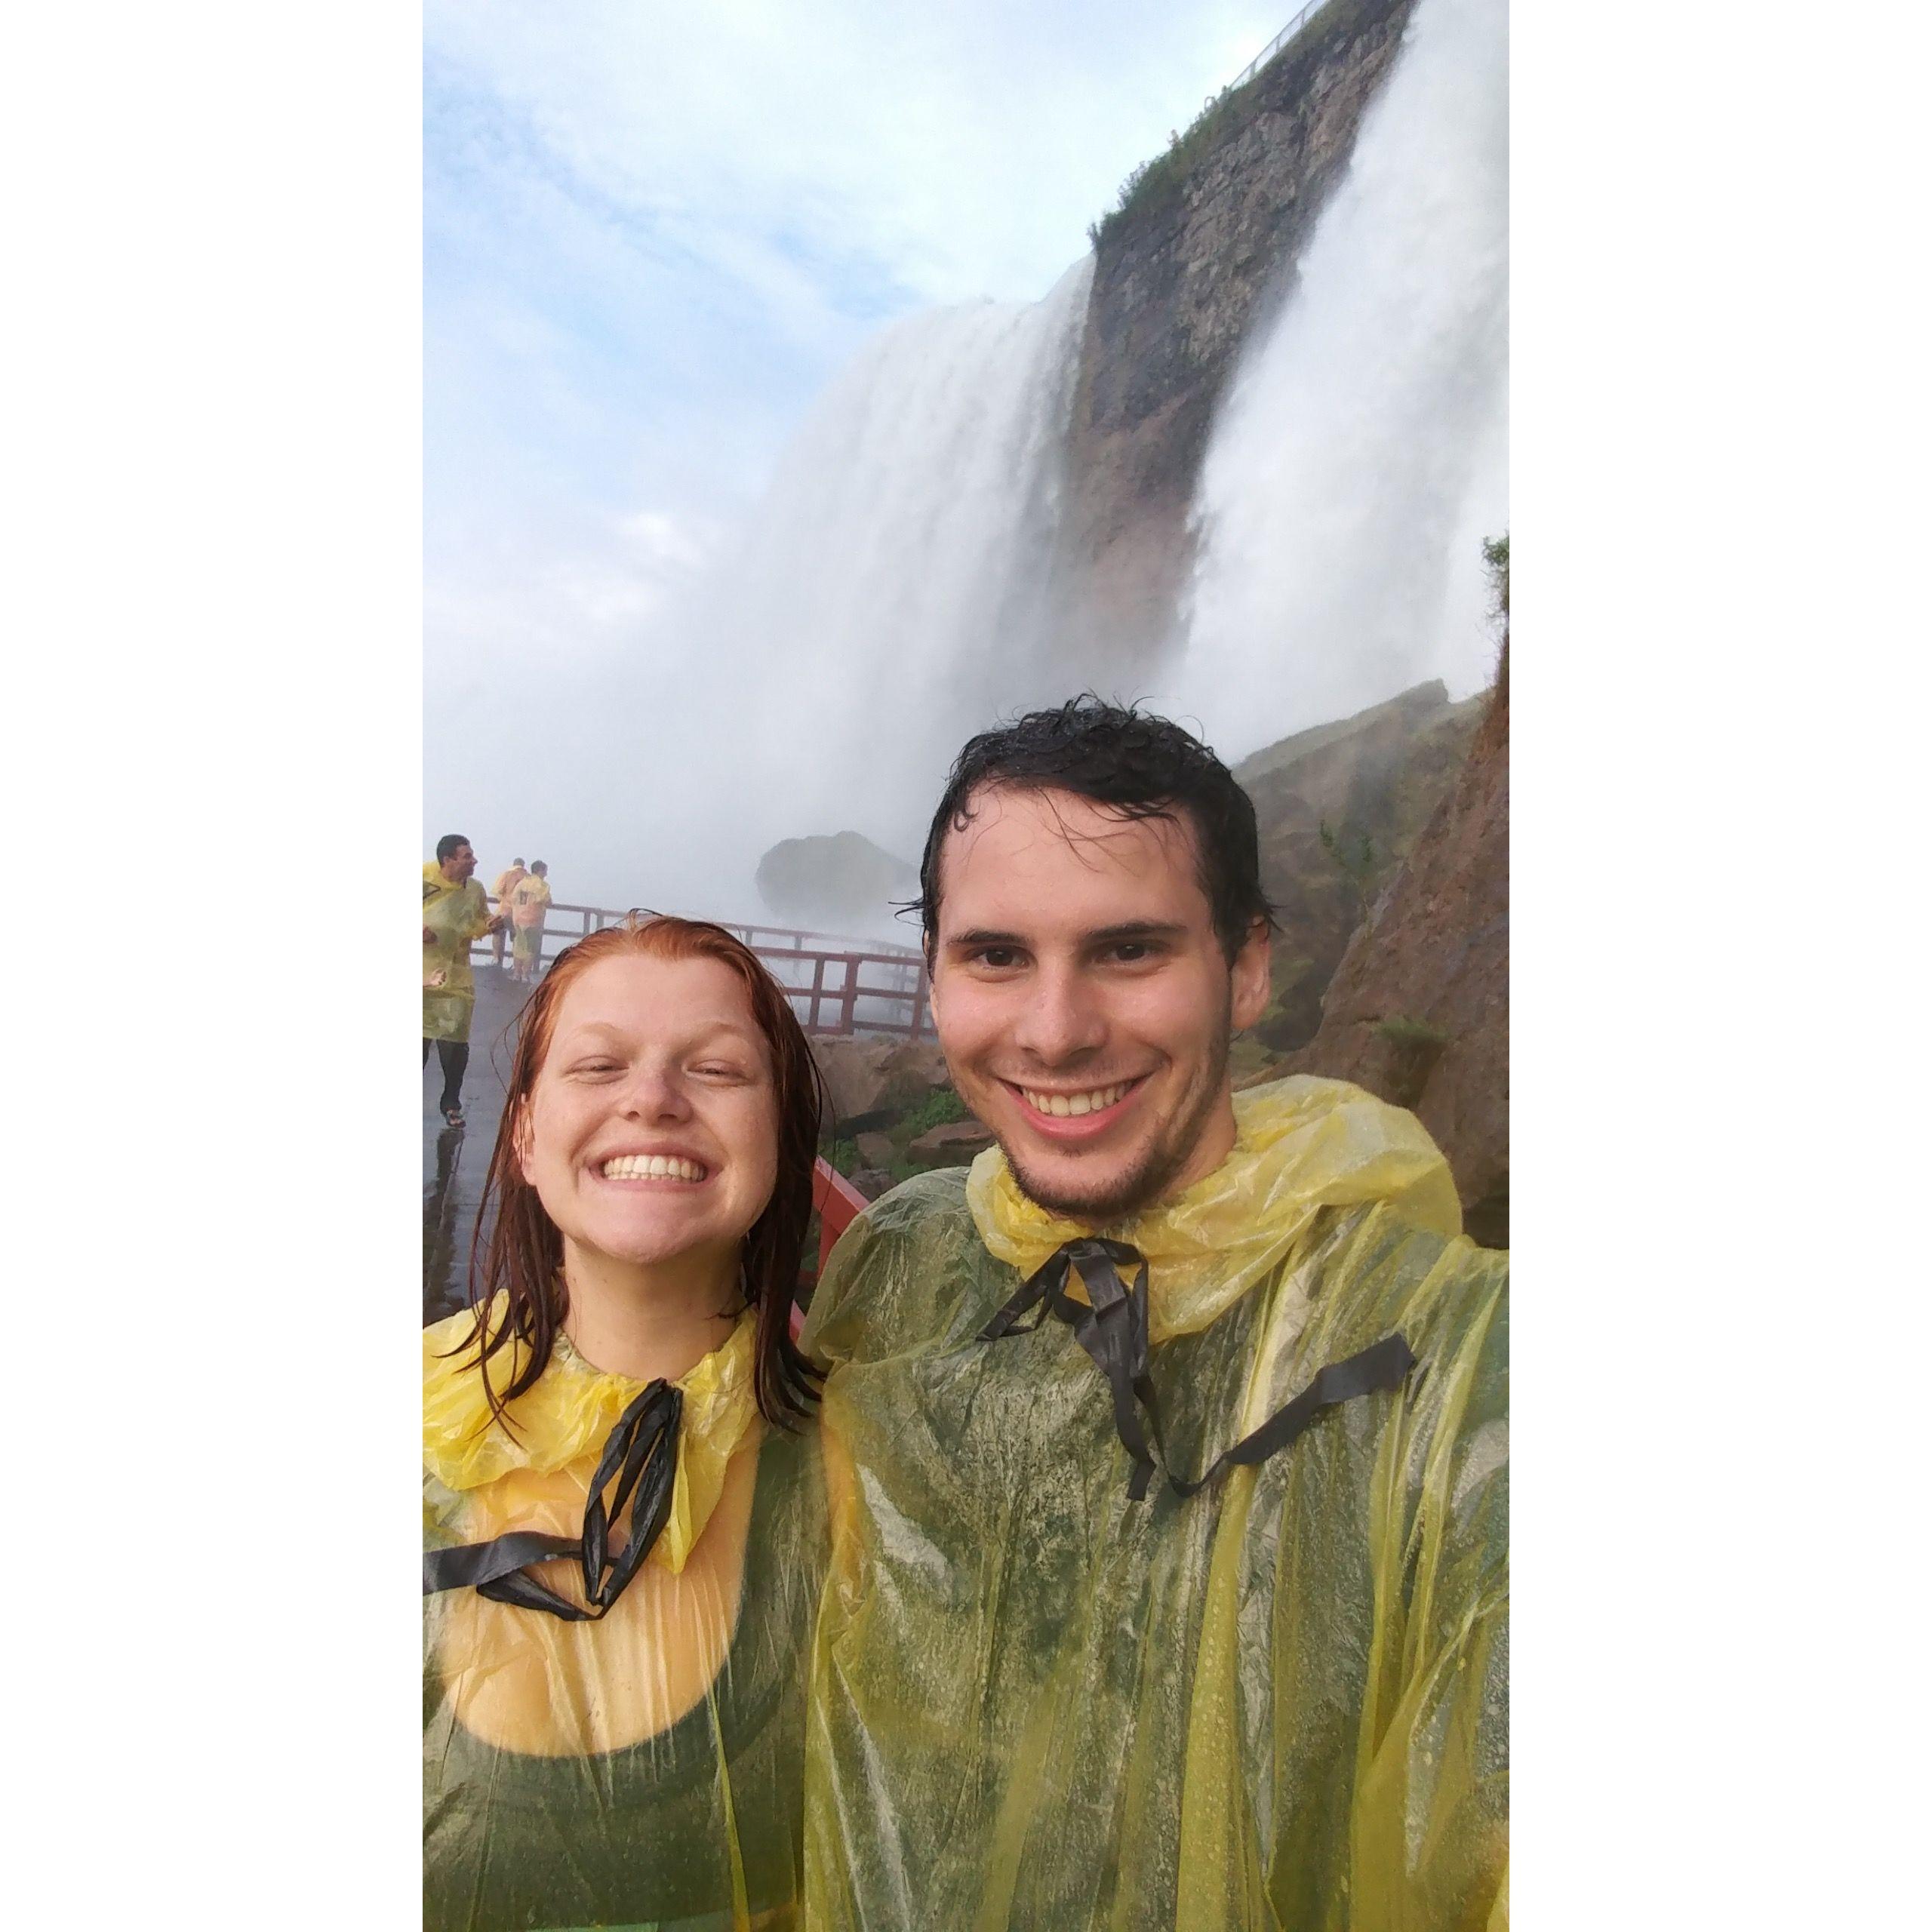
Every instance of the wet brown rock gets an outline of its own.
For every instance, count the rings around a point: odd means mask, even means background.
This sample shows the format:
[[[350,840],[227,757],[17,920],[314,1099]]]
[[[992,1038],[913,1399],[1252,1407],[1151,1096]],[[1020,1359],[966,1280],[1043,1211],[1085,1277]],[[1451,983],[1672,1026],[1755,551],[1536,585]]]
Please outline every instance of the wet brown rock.
[[[946,1123],[929,1130],[910,1143],[906,1151],[910,1159],[930,1163],[958,1163],[967,1161],[992,1144],[993,1136],[976,1119]]]
[[[826,1081],[834,1119],[844,1121],[888,1108],[912,1105],[946,1081],[944,1059],[936,1042],[872,1039],[833,1035],[817,1035],[811,1038],[812,1051]]]
[[[1318,1031],[1283,1069],[1347,1078],[1415,1111],[1451,1161],[1472,1237],[1491,1246],[1507,1245],[1509,1152],[1509,693],[1506,646],[1497,684],[1462,771],[1340,961],[1327,991]]]

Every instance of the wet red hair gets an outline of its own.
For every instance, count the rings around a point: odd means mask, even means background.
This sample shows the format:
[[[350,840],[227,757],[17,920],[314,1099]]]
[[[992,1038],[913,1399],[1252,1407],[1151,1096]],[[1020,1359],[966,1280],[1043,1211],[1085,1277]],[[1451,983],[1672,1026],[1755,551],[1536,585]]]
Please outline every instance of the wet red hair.
[[[516,1146],[521,1124],[553,1036],[559,1007],[571,984],[601,960],[631,955],[666,960],[715,959],[737,975],[771,1054],[777,1107],[777,1178],[771,1198],[745,1238],[743,1259],[747,1306],[755,1311],[755,1390],[760,1412],[774,1425],[788,1427],[802,1417],[817,1395],[817,1374],[791,1340],[790,1318],[813,1202],[813,1177],[823,1101],[823,1080],[784,991],[740,940],[711,922],[634,913],[622,924],[589,935],[565,949],[543,976],[515,1023],[506,1097],[485,1183],[469,1266],[469,1300],[478,1328],[465,1347],[483,1337],[484,1313],[499,1293],[508,1294],[507,1319],[484,1340],[477,1360],[492,1411],[500,1418],[506,1405],[534,1385],[546,1368],[567,1309],[561,1235],[522,1171]],[[500,1393],[491,1383],[488,1361],[514,1338],[521,1345],[521,1366]]]

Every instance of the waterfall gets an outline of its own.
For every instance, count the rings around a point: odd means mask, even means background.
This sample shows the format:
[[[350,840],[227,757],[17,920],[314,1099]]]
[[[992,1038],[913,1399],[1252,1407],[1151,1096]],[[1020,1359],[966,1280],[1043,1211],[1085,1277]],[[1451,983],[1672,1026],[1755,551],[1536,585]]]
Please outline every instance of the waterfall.
[[[1426,677],[1441,675],[1458,696],[1486,682],[1495,655],[1479,544],[1507,528],[1507,76],[1506,0],[1420,0],[1395,65],[1364,116],[1348,170],[1317,226],[1278,315],[1250,341],[1211,432],[1192,511],[1198,547],[1183,650],[1159,675],[1163,700],[1200,719],[1211,743],[1231,759],[1297,729],[1344,716]]]
[[[752,801],[764,842],[801,832],[856,829],[914,859],[947,766],[966,736],[1015,707],[1062,695],[1044,633],[1068,418],[1092,271],[1088,257],[1035,304],[986,303],[918,315],[891,327],[864,350],[818,404],[785,454],[706,624],[712,648],[740,665],[758,665],[757,690],[734,687],[782,718],[789,749],[782,781]]]

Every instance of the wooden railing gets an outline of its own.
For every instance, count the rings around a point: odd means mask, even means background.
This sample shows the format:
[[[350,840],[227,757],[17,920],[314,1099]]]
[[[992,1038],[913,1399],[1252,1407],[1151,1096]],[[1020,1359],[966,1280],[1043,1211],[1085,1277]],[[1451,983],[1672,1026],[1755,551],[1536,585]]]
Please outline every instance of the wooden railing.
[[[931,1037],[928,980],[923,957],[917,948],[803,930],[717,921],[746,943],[790,996],[790,1003],[808,1032],[897,1036],[914,1040]],[[623,920],[625,911],[556,902],[547,908],[539,940],[540,956],[546,965],[577,940]],[[485,963],[495,957],[495,939],[485,937],[473,943],[472,961]],[[512,940],[509,928],[502,934],[506,959]]]

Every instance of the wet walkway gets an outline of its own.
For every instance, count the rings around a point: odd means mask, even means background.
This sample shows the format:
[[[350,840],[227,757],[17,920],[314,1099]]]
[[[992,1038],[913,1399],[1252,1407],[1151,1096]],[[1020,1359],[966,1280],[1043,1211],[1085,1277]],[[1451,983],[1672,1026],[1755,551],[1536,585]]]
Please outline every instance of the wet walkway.
[[[496,1140],[510,1054],[503,1035],[520,1011],[531,988],[511,982],[506,971],[479,961],[474,968],[478,999],[471,1028],[471,1054],[463,1091],[464,1126],[446,1129],[437,1106],[441,1080],[438,1057],[433,1049],[422,1075],[424,1164],[423,1320],[426,1324],[468,1305],[467,1271],[484,1177]]]

